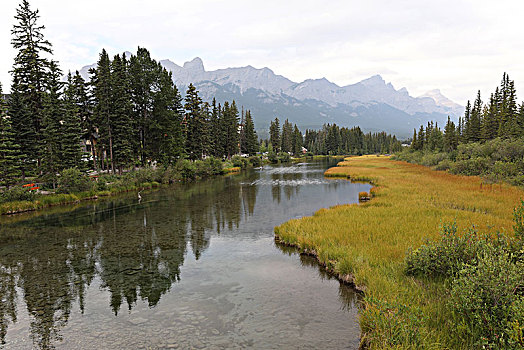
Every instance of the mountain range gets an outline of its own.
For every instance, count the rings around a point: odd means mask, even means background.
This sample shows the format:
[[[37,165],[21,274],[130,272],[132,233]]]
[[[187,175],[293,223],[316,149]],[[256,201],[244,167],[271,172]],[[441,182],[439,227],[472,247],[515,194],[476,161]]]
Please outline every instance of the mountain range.
[[[310,79],[297,83],[283,76],[275,74],[270,68],[257,69],[251,66],[206,71],[202,60],[198,57],[180,66],[169,60],[160,60],[161,65],[173,73],[173,79],[183,96],[190,82],[194,84],[205,102],[216,98],[219,103],[235,100],[238,106],[251,110],[257,130],[263,135],[267,133],[270,121],[277,117],[282,121],[288,118],[291,123],[296,123],[303,131],[307,128],[319,129],[324,123],[335,123],[341,126],[359,126],[365,131],[384,131],[395,134],[401,138],[410,137],[414,129],[432,120],[443,126],[449,116],[456,121],[465,108],[445,97],[436,89],[417,97],[410,96],[406,88],[396,90],[391,83],[386,83],[380,75],[375,75],[360,82],[342,87],[325,79]],[[89,76],[88,70],[97,64],[82,67],[80,73],[86,80]],[[126,56],[132,55],[126,51]]]

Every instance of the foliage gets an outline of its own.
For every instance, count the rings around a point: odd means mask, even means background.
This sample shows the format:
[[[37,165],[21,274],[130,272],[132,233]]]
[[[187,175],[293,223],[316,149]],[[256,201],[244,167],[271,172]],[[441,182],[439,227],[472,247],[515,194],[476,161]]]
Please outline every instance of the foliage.
[[[514,261],[514,256],[510,253],[488,244],[488,249],[479,255],[475,264],[465,265],[458,273],[457,278],[452,280],[450,296],[448,304],[451,310],[457,328],[454,333],[468,343],[473,343],[474,347],[496,349],[523,348],[522,338],[518,339],[513,332],[514,323],[521,324],[524,320],[524,265],[522,261]]]
[[[69,168],[71,169],[66,169],[60,173],[58,180],[58,193],[64,193],[64,194],[80,192],[87,191],[93,188],[94,185],[90,179],[76,168]]]
[[[2,190],[0,193],[0,202],[27,201],[32,201],[37,197],[35,192],[21,186],[14,186],[10,188]]]

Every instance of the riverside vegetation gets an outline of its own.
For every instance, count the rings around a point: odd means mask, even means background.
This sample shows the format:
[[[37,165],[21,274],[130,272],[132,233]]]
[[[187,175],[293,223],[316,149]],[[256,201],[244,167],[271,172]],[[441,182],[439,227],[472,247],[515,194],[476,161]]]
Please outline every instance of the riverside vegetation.
[[[425,128],[421,125],[418,132],[414,130],[411,146],[396,155],[397,159],[433,167],[438,170],[448,170],[452,173],[466,175],[478,175],[491,182],[505,181],[518,186],[524,186],[524,102],[518,106],[516,100],[516,92],[514,83],[505,72],[501,83],[491,95],[488,103],[484,104],[479,91],[473,105],[468,101],[464,116],[460,118],[457,127],[449,118],[443,132],[436,124],[430,123]]]
[[[348,177],[355,181],[367,181],[373,184],[371,201],[357,205],[343,205],[317,211],[313,216],[292,220],[276,228],[275,233],[279,240],[309,252],[314,251],[320,263],[339,275],[350,275],[354,284],[364,291],[360,320],[362,332],[362,344],[374,349],[407,348],[519,348],[524,346],[523,246],[524,190],[505,184],[488,184],[476,176],[459,176],[400,161],[393,161],[389,157],[363,156],[349,158],[327,171],[325,176]]]

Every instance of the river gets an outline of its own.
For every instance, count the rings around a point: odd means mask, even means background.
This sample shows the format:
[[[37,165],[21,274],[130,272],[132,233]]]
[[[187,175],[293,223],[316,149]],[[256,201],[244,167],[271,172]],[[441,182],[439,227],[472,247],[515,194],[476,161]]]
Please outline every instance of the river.
[[[250,347],[260,349],[354,349],[358,347],[360,333],[355,292],[326,274],[312,258],[299,255],[292,249],[277,246],[274,242],[274,227],[290,219],[311,215],[318,209],[358,201],[358,191],[369,191],[369,185],[323,177],[323,172],[335,162],[324,160],[291,165],[269,166],[234,175],[142,193],[141,201],[132,193],[93,202],[85,202],[73,207],[59,207],[33,213],[0,218],[0,348],[5,349],[172,349],[237,349]]]

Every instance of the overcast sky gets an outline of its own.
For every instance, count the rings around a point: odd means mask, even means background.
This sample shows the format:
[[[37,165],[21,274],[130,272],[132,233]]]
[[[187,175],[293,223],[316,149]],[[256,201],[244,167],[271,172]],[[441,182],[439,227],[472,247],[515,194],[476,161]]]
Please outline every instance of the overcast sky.
[[[310,78],[326,78],[340,86],[355,83],[377,73],[397,88],[406,87],[413,97],[438,87],[444,95],[463,105],[480,89],[485,100],[500,82],[504,70],[514,79],[520,99],[524,90],[524,1],[473,1],[410,1],[361,1],[309,1],[305,0],[223,1],[190,0],[180,1],[96,0],[84,1],[30,0],[31,7],[40,11],[40,23],[46,26],[44,34],[53,45],[55,56],[64,71],[78,69],[97,60],[98,54],[103,47],[112,55],[126,50],[135,51],[137,46],[147,47],[155,59],[169,59],[180,65],[199,55],[203,60],[206,70],[251,65],[257,68],[268,67],[275,72],[297,82]],[[11,30],[19,0],[2,0],[0,15],[0,79],[6,91],[11,79],[9,74],[15,53],[11,46]]]

